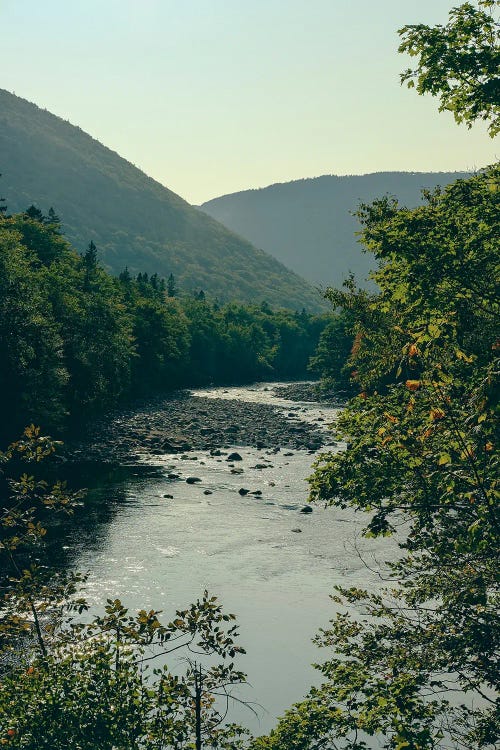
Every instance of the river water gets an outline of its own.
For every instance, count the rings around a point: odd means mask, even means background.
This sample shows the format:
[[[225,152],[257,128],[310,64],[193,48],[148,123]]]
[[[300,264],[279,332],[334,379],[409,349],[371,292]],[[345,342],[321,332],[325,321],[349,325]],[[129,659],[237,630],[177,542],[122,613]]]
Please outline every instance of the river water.
[[[142,463],[159,469],[96,485],[89,500],[109,509],[107,518],[83,534],[77,530],[68,543],[76,569],[89,571],[86,594],[96,610],[108,597],[118,597],[132,609],[161,609],[169,620],[175,609],[185,607],[206,589],[221,599],[226,610],[237,614],[242,644],[248,652],[238,660],[238,666],[248,674],[249,683],[239,695],[259,705],[257,718],[245,708],[236,705],[230,719],[244,723],[255,735],[267,732],[287,707],[300,699],[320,676],[310,665],[329,656],[312,645],[311,638],[335,615],[335,606],[328,597],[336,584],[379,588],[380,580],[372,569],[397,555],[396,542],[364,539],[361,532],[366,519],[353,511],[315,506],[312,513],[300,513],[308,498],[307,479],[316,456],[309,450],[260,450],[244,445],[233,445],[230,450],[238,451],[243,461],[227,462],[227,455],[215,456],[203,451],[158,455],[141,454]],[[316,402],[292,402],[276,395],[270,383],[247,387],[200,390],[193,393],[213,399],[236,399],[278,406],[283,420],[299,419],[326,426],[334,421],[339,410]],[[259,496],[238,494],[241,488],[263,493]],[[202,479],[193,485],[185,482],[188,476]],[[328,450],[343,450],[345,446],[331,444]],[[168,479],[167,474],[178,474],[178,478]]]

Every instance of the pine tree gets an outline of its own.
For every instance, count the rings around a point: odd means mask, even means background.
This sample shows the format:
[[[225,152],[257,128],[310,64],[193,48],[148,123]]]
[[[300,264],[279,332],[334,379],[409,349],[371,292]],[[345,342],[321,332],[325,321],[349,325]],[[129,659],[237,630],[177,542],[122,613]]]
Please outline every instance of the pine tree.
[[[177,296],[177,289],[175,279],[172,273],[171,273],[168,278],[167,285],[167,294],[169,297],[173,297]]]
[[[1,197],[0,198],[0,218],[6,213],[7,207],[5,203],[5,198]],[[2,176],[0,172],[0,177]]]
[[[86,251],[82,256],[83,263],[86,270],[89,271],[94,270],[97,266],[97,250],[96,246],[93,241],[91,241]]]
[[[129,285],[131,281],[131,276],[127,265],[124,270],[119,274],[119,279],[121,283],[125,285]]]
[[[32,204],[25,212],[25,215],[29,218],[42,224],[45,223],[45,218],[41,210]]]

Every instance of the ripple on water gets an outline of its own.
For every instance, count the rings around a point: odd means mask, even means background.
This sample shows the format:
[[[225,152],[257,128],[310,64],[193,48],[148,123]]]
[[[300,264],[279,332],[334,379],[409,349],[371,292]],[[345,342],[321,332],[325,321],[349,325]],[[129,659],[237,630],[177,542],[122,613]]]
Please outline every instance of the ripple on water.
[[[130,609],[147,608],[164,609],[166,617],[197,599],[205,588],[220,597],[226,610],[237,614],[242,644],[248,652],[239,666],[248,673],[252,687],[245,696],[264,706],[267,711],[257,722],[245,711],[231,715],[259,734],[269,729],[285,708],[301,698],[318,675],[309,666],[323,657],[310,642],[316,631],[335,615],[335,607],[328,597],[336,584],[376,587],[380,584],[360,559],[376,552],[382,560],[396,555],[387,540],[364,540],[359,534],[366,521],[360,514],[315,506],[312,514],[301,514],[299,509],[307,503],[308,486],[306,480],[316,456],[304,450],[271,453],[236,445],[229,447],[242,455],[243,475],[231,474],[226,460],[199,450],[191,455],[199,460],[183,463],[177,455],[143,455],[144,464],[160,466],[160,475],[145,476],[125,487],[126,500],[107,527],[87,542],[75,567],[91,571],[88,587],[92,604],[102,603],[108,595],[120,597]],[[291,412],[308,422],[323,418],[325,424],[332,421],[339,410],[314,403],[292,405],[284,399],[277,399],[264,385],[247,388],[199,391],[198,395],[256,401],[283,407],[283,420]],[[187,475],[199,475],[203,482],[191,485],[184,481]],[[178,481],[167,480],[166,475],[175,470],[180,476]],[[242,486],[262,496],[238,494]],[[251,468],[258,463],[271,464],[265,471]],[[173,499],[160,499],[165,492],[175,495]],[[212,493],[208,502],[203,494],[208,488]],[[298,526],[303,533],[291,533]]]
[[[180,550],[176,547],[175,547],[171,545],[170,546],[164,547],[155,547],[156,550],[162,555],[166,557],[174,557],[180,554]]]

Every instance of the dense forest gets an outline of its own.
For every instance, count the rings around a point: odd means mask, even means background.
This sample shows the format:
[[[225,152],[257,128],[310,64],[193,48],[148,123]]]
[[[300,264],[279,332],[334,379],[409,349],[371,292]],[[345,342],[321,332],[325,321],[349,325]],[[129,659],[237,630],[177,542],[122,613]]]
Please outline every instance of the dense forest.
[[[183,293],[172,274],[165,280],[145,272],[132,276],[127,268],[116,278],[101,268],[93,241],[82,255],[75,252],[61,234],[60,220],[52,209],[45,215],[33,206],[24,213],[0,217],[0,407],[3,417],[3,439],[12,438],[28,423],[43,424],[45,429],[56,431],[131,398],[185,386],[249,382],[259,379],[286,379],[307,377],[309,363],[329,316],[283,310],[273,311],[267,304],[245,305],[235,302],[222,305],[200,290],[194,294]]]
[[[265,252],[257,248],[196,208],[78,128],[29,102],[0,88],[0,170],[2,174],[2,193],[7,197],[11,212],[22,212],[32,203],[46,214],[52,205],[60,213],[64,234],[79,252],[83,252],[91,239],[97,245],[103,267],[117,275],[127,265],[133,275],[146,272],[166,277],[172,272],[182,288],[189,291],[201,289],[225,302],[234,301],[259,304],[265,301],[274,306],[318,312],[327,308],[316,289]]]
[[[357,288],[352,280],[325,293],[334,310],[343,310],[343,319],[325,322],[301,313],[272,312],[266,307],[224,306],[176,293],[175,281],[124,272],[117,280],[100,269],[93,243],[79,256],[63,240],[55,214],[41,215],[35,209],[1,220],[1,347],[8,352],[9,369],[2,363],[2,408],[15,418],[17,408],[44,408],[60,419],[83,402],[90,411],[140,387],[141,367],[148,368],[148,388],[182,378],[191,347],[207,353],[197,361],[209,380],[218,364],[210,355],[223,340],[221,377],[256,367],[284,373],[304,366],[312,349],[307,342],[322,333],[314,360],[328,380],[352,387],[352,397],[335,425],[334,437],[345,441],[347,450],[320,454],[310,480],[311,501],[366,513],[366,536],[382,537],[399,532],[400,558],[377,569],[382,588],[375,594],[346,584],[335,591],[336,614],[315,640],[327,653],[318,668],[321,679],[300,702],[289,709],[268,736],[254,738],[226,719],[227,699],[246,676],[235,666],[241,648],[234,616],[207,592],[167,623],[155,609],[131,614],[119,599],[108,599],[101,614],[93,615],[79,592],[82,575],[49,569],[40,563],[48,513],[69,513],[82,498],[59,482],[50,485],[35,478],[37,465],[55,452],[54,442],[32,427],[0,456],[1,469],[9,476],[10,502],[1,513],[0,744],[10,750],[365,750],[494,750],[500,742],[498,587],[500,546],[498,505],[499,241],[500,169],[498,163],[469,178],[426,193],[421,206],[410,209],[387,197],[359,207],[363,244],[377,261],[376,292]],[[402,82],[439,98],[439,106],[469,126],[484,120],[492,137],[500,131],[498,1],[480,0],[453,8],[446,26],[410,25],[400,30],[401,50],[415,58],[415,68],[403,72]],[[182,652],[184,671],[150,667],[155,656]],[[302,343],[292,363],[288,335]],[[347,340],[334,347],[337,331]],[[18,472],[20,458],[29,471]]]

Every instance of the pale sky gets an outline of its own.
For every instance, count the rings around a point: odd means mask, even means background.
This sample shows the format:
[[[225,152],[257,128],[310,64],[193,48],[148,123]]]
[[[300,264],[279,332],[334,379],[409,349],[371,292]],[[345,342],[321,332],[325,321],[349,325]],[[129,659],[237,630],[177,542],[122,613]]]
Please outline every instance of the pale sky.
[[[322,174],[356,174],[389,170],[432,171],[476,169],[499,159],[499,140],[492,141],[481,124],[470,130],[455,124],[451,114],[437,112],[437,99],[420,97],[399,85],[399,74],[408,64],[408,59],[397,53],[397,29],[408,23],[444,23],[454,0],[164,0],[0,0],[0,86],[39,105],[80,127],[187,200],[195,204],[226,193]]]

